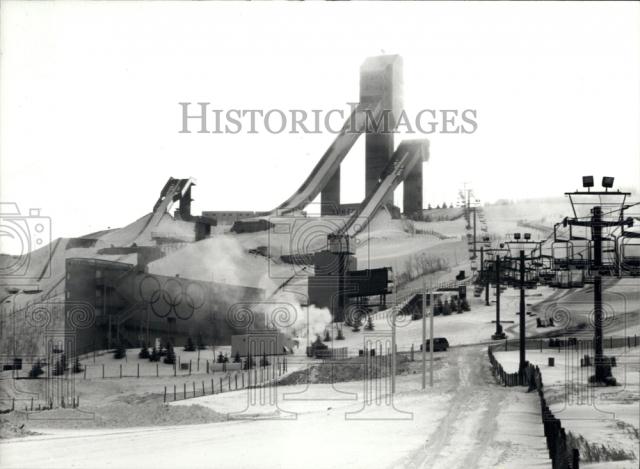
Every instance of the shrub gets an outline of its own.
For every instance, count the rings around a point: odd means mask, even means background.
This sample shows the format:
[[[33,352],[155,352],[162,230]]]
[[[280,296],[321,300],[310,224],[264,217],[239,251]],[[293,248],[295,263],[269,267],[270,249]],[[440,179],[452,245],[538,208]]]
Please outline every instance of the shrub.
[[[184,351],[192,352],[196,350],[195,347],[194,343],[191,337],[189,336],[187,340],[187,342],[184,348]]]
[[[197,339],[196,346],[198,350],[205,350],[206,348],[201,334],[198,334]]]
[[[156,347],[154,346],[149,357],[149,360],[152,362],[159,362],[160,360],[160,354]]]
[[[147,359],[151,357],[150,356],[148,348],[145,342],[143,342],[141,349],[139,353],[139,358],[143,359]]]
[[[233,363],[241,363],[241,357],[239,352],[236,352],[235,357],[234,355]]]
[[[328,342],[331,341],[331,336],[328,330],[325,330],[324,338],[323,340],[324,342]]]
[[[53,372],[53,375],[58,376],[63,375],[67,369],[67,364],[66,357],[64,353],[62,353],[59,359],[56,361]]]
[[[37,378],[44,373],[40,360],[37,360],[32,366],[31,370],[29,372],[29,377],[32,378]]]
[[[168,342],[167,347],[166,356],[164,359],[164,363],[167,364],[175,364],[176,362],[176,357],[174,349],[172,344]]]
[[[225,362],[225,358],[221,351],[219,353],[216,360],[217,363],[223,363]]]
[[[337,333],[336,340],[345,340],[345,338],[342,331],[342,328],[339,328]]]
[[[374,325],[372,319],[373,318],[369,315],[367,318],[367,323],[365,327],[365,330],[369,331],[373,331],[374,329]]]
[[[83,369],[80,363],[79,358],[80,357],[76,356],[74,362],[73,368],[72,369],[73,373],[79,373],[83,371]]]
[[[254,359],[250,354],[245,361],[243,369],[244,368],[245,370],[249,370],[255,367],[256,364]]]
[[[126,349],[122,343],[119,343],[116,347],[116,348],[114,352],[114,358],[117,359],[121,359],[125,357],[126,355]]]
[[[260,361],[260,366],[262,367],[266,367],[270,365],[270,363],[266,355],[267,354],[263,354],[263,355]]]

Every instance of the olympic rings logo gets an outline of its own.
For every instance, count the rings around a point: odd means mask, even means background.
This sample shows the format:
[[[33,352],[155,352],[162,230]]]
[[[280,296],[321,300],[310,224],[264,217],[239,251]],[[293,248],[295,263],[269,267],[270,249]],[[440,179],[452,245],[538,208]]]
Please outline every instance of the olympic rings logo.
[[[155,276],[146,275],[138,284],[138,291],[140,299],[149,305],[150,308],[157,317],[162,318],[168,317],[172,313],[178,318],[182,320],[187,320],[191,318],[195,311],[203,307],[206,301],[206,292],[204,287],[199,283],[192,281],[181,281],[177,278],[173,278],[161,279]]]

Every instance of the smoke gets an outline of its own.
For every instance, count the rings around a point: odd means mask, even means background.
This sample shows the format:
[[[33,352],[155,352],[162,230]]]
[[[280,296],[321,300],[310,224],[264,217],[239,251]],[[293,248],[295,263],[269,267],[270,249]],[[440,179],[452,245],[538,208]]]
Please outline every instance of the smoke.
[[[328,308],[319,308],[314,305],[304,305],[299,302],[299,295],[289,291],[280,291],[267,301],[263,310],[269,322],[269,327],[274,327],[293,337],[300,337],[313,339],[318,335],[322,335],[329,324],[331,324],[331,314]]]
[[[220,300],[230,305],[247,302],[251,305],[251,311],[254,315],[254,327],[276,328],[294,337],[308,337],[312,339],[317,335],[321,335],[331,322],[331,315],[328,309],[305,304],[306,295],[302,296],[291,291],[277,291],[284,279],[275,280],[269,276],[269,259],[247,253],[246,249],[234,235],[219,235],[187,246],[148,265],[151,273],[173,276],[177,274],[184,278],[242,286],[249,286],[265,290],[264,302],[239,298],[220,288],[216,293]]]
[[[244,286],[261,287],[267,268],[263,260],[258,259],[248,254],[240,243],[231,235],[220,235],[187,245],[181,249],[169,255],[150,264],[151,273],[171,276],[178,274],[182,277],[197,280]]]

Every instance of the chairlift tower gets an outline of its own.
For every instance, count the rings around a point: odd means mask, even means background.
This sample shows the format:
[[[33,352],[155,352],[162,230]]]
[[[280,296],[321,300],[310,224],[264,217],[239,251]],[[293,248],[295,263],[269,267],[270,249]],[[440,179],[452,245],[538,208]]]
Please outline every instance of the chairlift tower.
[[[592,260],[587,265],[593,275],[594,285],[594,355],[595,375],[589,379],[594,385],[615,385],[616,381],[611,372],[611,367],[603,354],[603,319],[602,296],[602,276],[613,274],[603,263],[602,255],[603,229],[609,229],[633,225],[633,219],[624,219],[625,202],[630,193],[618,191],[608,191],[613,187],[614,177],[603,177],[602,184],[604,191],[590,191],[594,185],[593,176],[583,176],[583,183],[584,191],[565,192],[571,203],[574,217],[565,219],[566,224],[590,229],[593,254]],[[609,210],[603,213],[603,207]]]

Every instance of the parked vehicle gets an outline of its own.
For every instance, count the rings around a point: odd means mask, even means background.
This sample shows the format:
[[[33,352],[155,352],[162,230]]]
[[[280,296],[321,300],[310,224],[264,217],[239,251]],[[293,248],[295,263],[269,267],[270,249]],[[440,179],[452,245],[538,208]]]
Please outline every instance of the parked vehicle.
[[[449,343],[447,339],[443,337],[437,337],[435,338],[434,339],[434,352],[442,351],[446,351],[449,347]],[[425,342],[426,350],[429,351],[430,349],[430,341],[428,338]],[[421,344],[420,350],[422,351],[422,346]]]

